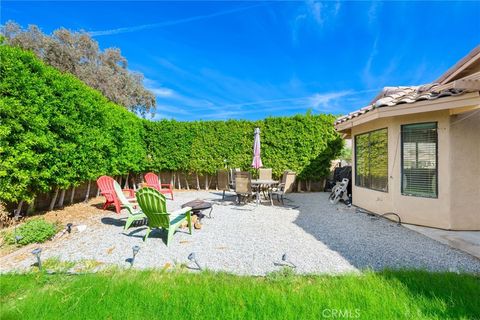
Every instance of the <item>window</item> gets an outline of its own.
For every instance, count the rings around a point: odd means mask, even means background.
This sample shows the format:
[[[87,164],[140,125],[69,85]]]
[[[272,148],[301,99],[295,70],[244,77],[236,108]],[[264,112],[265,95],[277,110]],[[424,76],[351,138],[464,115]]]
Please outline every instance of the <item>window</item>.
[[[388,190],[388,138],[387,129],[385,128],[355,136],[355,182],[356,186],[387,192]]]
[[[402,125],[401,129],[402,145],[402,194],[412,196],[437,198],[438,191],[437,170],[437,148],[438,144],[437,131],[437,122],[431,123],[422,123],[418,124]]]

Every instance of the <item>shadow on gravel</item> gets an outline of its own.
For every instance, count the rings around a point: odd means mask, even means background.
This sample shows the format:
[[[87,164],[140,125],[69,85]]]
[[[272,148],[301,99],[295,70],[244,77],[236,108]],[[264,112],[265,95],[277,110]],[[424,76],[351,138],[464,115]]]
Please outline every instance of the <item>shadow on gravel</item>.
[[[222,199],[223,193],[223,191],[221,191],[215,192],[217,191],[211,192],[209,193],[218,197],[215,197],[215,201],[224,202],[235,202],[236,198],[236,193],[231,191],[230,192],[226,192],[225,195],[224,199]]]
[[[162,239],[163,243],[166,245],[167,243],[167,239],[168,235],[167,231],[161,228],[156,228],[158,229],[152,229],[151,233],[146,241],[147,242],[150,240],[158,239]],[[139,228],[131,230],[130,228],[127,232],[129,233],[124,233],[122,234],[126,236],[129,237],[139,238],[143,239],[146,231],[148,229],[145,227],[141,227]],[[188,229],[185,230],[177,229],[175,233],[184,233],[189,234]]]
[[[131,237],[134,237],[143,238],[144,234],[138,235],[138,233],[146,230],[148,228],[144,227],[142,228],[130,229],[124,232],[123,231],[123,235]]]
[[[101,219],[101,221],[102,223],[108,225],[119,226],[124,227],[125,225],[125,220],[122,218],[117,219],[109,217],[105,217]]]
[[[328,193],[306,193],[304,194],[292,194],[299,213],[294,223],[313,236],[334,251],[338,253],[353,266],[359,269],[371,268],[375,270],[408,268],[426,269],[432,271],[457,271],[480,272],[480,260],[438,242],[386,219],[369,216],[363,213],[357,213],[354,207],[350,208],[341,203],[334,205],[328,201]]]
[[[110,206],[105,209],[103,209],[104,203],[98,203],[94,204],[91,204],[90,206],[100,210],[110,211],[112,212],[116,212],[112,209],[114,209],[114,206]]]

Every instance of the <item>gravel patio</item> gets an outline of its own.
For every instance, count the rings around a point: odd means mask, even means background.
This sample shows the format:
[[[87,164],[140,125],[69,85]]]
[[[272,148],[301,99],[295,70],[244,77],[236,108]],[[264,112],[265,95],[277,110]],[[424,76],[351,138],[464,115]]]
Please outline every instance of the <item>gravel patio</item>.
[[[140,250],[135,260],[134,268],[164,268],[182,264],[194,267],[186,257],[194,251],[200,265],[206,269],[249,275],[262,275],[280,269],[281,256],[286,253],[290,261],[297,265],[296,273],[328,273],[332,274],[355,272],[369,268],[376,270],[387,268],[420,268],[432,271],[455,271],[480,272],[480,260],[461,251],[454,249],[395,223],[356,212],[355,208],[348,208],[342,204],[334,205],[328,203],[328,193],[297,193],[289,195],[288,208],[268,205],[235,205],[230,197],[223,202],[221,192],[192,191],[175,193],[175,201],[167,201],[170,210],[178,209],[185,202],[196,199],[209,200],[214,204],[212,218],[203,218],[203,228],[189,235],[186,229],[180,229],[175,235],[169,248],[165,244],[165,234],[161,231],[153,231],[146,243],[142,240],[145,230],[145,226],[134,226],[124,233],[123,229],[125,214],[118,215],[111,211],[105,211],[94,208],[96,212],[73,223],[86,225],[86,229],[80,233],[75,226],[73,232],[53,241],[42,244],[42,259],[57,257],[65,261],[96,260],[103,266],[116,265],[129,267],[128,259],[132,257],[132,246],[139,245]],[[1,258],[0,272],[29,270],[34,260],[30,251],[37,245],[22,248]],[[98,198],[96,203],[85,205],[91,207],[99,203]]]

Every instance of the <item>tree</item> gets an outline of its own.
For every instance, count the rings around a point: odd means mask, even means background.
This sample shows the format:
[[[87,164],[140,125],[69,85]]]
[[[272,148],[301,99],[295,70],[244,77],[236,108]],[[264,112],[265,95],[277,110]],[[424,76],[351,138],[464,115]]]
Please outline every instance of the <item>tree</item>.
[[[118,48],[108,48],[101,52],[98,43],[86,32],[75,32],[62,28],[54,31],[52,35],[45,35],[36,25],[30,25],[27,29],[23,29],[16,23],[9,21],[1,28],[1,32],[5,38],[5,43],[10,45],[19,47],[33,52],[46,63],[64,72],[71,73],[91,87],[98,90],[111,101],[123,106],[130,110],[144,115],[155,107],[155,95],[143,87],[143,74],[129,71],[127,61]]]

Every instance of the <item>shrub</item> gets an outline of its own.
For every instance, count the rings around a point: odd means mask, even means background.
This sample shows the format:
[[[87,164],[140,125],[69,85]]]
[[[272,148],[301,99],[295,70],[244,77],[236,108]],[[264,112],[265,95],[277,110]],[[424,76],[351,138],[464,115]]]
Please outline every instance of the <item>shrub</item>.
[[[51,238],[56,232],[56,228],[55,224],[47,222],[43,219],[31,219],[21,225],[16,229],[16,233],[12,230],[8,232],[4,235],[4,239],[7,244],[15,244],[15,234],[21,236],[21,238],[18,242],[18,244],[23,245],[34,243],[40,243],[45,241]]]
[[[328,174],[331,160],[339,156],[343,143],[333,124],[335,117],[331,115],[309,113],[290,117],[271,117],[257,121],[238,120],[181,122],[173,120],[151,121],[139,117],[112,102],[70,74],[64,74],[52,67],[46,65],[30,52],[0,44],[0,200],[8,204],[23,201],[29,204],[36,195],[58,189],[67,189],[103,175],[126,175],[130,173],[172,171],[213,175],[226,165],[231,168],[251,169],[253,136],[255,126],[261,128],[262,158],[264,166],[272,168],[274,175],[278,177],[287,169],[295,171],[299,180],[318,180]]]

